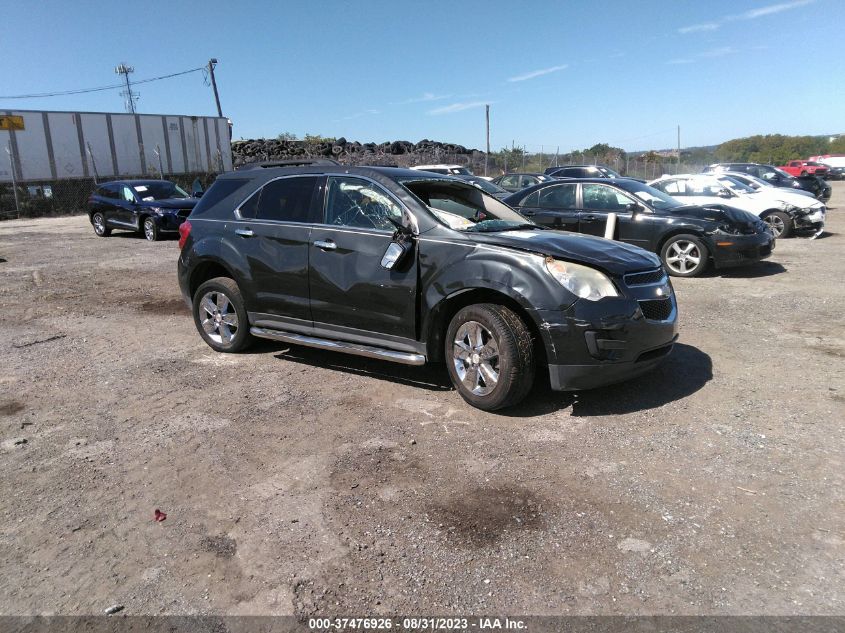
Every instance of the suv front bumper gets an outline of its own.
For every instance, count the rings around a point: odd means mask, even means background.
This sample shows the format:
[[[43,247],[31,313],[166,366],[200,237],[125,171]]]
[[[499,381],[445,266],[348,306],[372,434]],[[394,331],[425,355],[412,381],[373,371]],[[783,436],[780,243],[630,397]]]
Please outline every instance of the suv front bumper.
[[[670,294],[663,297],[634,299],[625,297],[607,298],[597,302],[579,300],[565,311],[537,310],[536,315],[545,347],[551,386],[553,390],[566,391],[594,388],[630,379],[646,372],[658,364],[670,353],[677,336],[677,306],[674,294],[667,281]]]

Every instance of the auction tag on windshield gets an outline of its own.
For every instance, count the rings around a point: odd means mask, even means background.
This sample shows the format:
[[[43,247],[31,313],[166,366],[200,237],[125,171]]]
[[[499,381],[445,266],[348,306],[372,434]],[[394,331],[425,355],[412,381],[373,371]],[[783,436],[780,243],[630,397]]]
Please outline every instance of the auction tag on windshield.
[[[138,185],[134,187],[135,190],[140,193],[148,190],[149,189],[145,186],[141,185]]]

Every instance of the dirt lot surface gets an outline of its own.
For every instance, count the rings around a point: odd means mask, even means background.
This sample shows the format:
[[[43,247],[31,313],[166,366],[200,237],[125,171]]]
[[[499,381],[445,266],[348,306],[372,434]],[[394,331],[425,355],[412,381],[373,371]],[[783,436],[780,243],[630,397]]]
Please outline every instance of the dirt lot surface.
[[[267,342],[242,355],[217,355],[202,342],[180,297],[175,276],[176,240],[151,243],[127,234],[97,239],[85,217],[0,222],[0,285],[3,328],[0,385],[0,614],[93,614],[120,603],[128,614],[696,614],[845,614],[845,440],[845,183],[836,183],[827,234],[820,239],[781,239],[771,260],[751,267],[675,282],[681,310],[680,345],[659,369],[631,383],[571,396],[537,387],[523,406],[497,415],[472,409],[450,388],[444,367],[413,368]]]

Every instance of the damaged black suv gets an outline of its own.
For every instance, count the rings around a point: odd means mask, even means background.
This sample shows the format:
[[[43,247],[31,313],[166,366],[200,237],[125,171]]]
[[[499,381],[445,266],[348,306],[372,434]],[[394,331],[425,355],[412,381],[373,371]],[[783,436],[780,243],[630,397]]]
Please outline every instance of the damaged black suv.
[[[657,256],[638,247],[595,237],[558,232],[540,227],[475,186],[448,176],[388,167],[348,167],[319,160],[307,165],[259,167],[220,175],[180,229],[179,283],[201,337],[217,352],[238,352],[257,337],[414,365],[445,361],[451,380],[463,398],[476,407],[490,411],[516,404],[528,394],[539,367],[547,368],[553,390],[581,390],[628,379],[649,370],[670,352],[676,337],[677,306],[672,286]]]

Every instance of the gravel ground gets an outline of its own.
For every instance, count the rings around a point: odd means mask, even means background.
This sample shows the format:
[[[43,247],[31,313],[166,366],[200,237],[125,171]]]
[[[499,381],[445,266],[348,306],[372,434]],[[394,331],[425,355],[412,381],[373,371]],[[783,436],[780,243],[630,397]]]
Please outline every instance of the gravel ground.
[[[845,259],[845,183],[836,183],[828,233],[818,240],[782,239],[769,262],[675,283],[681,310],[680,344],[660,368],[630,383],[573,395],[537,387],[523,406],[495,415],[469,408],[450,387],[443,367],[413,368],[267,342],[242,355],[216,355],[202,342],[179,295],[175,276],[176,240],[151,243],[127,234],[96,239],[85,217],[0,222],[0,286],[5,336],[0,344],[0,499],[0,614],[94,614],[119,603],[127,614],[469,614],[844,614],[845,605],[845,507],[843,503],[843,421],[845,417]]]

